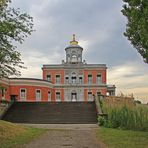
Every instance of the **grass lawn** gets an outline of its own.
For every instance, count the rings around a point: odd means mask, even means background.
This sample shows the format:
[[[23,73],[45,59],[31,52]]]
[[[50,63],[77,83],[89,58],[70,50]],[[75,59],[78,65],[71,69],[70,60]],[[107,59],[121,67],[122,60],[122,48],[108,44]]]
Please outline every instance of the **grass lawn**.
[[[16,148],[20,147],[24,144],[29,142],[30,141],[34,138],[44,133],[45,131],[45,129],[41,129],[35,128],[26,127],[19,125],[18,125],[11,123],[0,120],[0,148]]]
[[[102,141],[102,142],[106,144],[107,147],[112,148],[148,148],[148,132],[134,131],[126,130],[122,130],[109,128],[99,127],[99,129],[97,129],[97,138]]]

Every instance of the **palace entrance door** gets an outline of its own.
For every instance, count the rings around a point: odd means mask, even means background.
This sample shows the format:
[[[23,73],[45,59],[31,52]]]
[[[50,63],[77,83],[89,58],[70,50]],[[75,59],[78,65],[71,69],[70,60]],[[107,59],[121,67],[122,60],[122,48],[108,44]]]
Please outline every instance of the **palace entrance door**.
[[[76,92],[72,92],[71,95],[71,100],[72,102],[76,102],[77,100],[77,93]]]

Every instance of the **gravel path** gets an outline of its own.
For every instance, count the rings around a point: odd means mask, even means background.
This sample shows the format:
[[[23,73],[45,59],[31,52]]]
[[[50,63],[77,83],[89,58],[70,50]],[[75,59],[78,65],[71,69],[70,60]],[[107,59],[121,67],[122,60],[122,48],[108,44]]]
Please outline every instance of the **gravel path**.
[[[30,126],[46,128],[48,128],[48,129],[47,133],[35,140],[26,145],[25,144],[25,148],[104,148],[104,147],[101,143],[100,144],[96,138],[95,132],[95,128],[97,128],[97,125],[28,125]]]

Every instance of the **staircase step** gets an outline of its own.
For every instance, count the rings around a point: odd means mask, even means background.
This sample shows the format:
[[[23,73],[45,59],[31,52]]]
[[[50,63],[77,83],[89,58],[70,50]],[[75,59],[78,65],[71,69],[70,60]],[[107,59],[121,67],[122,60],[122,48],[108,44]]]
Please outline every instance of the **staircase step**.
[[[87,123],[85,124],[92,123],[97,123],[97,114],[94,102],[60,102],[56,103],[48,102],[15,102],[7,112],[3,118],[3,120],[4,120],[17,123],[40,123],[44,124],[57,123],[55,124],[62,123],[79,123],[77,124],[84,123],[82,124]]]

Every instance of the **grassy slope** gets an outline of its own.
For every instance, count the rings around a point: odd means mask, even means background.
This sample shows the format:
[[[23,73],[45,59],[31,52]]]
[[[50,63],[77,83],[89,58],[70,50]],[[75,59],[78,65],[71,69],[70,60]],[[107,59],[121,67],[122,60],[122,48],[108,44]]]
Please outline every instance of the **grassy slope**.
[[[147,148],[148,146],[148,132],[134,131],[127,130],[123,130],[108,128],[100,127],[97,131],[97,135],[98,139],[102,139],[100,140],[105,143],[107,147],[112,148]]]
[[[22,126],[7,122],[0,120],[0,148],[10,148],[19,147],[19,146],[24,144],[28,142],[34,138],[42,134],[46,130],[42,129],[32,128]]]

